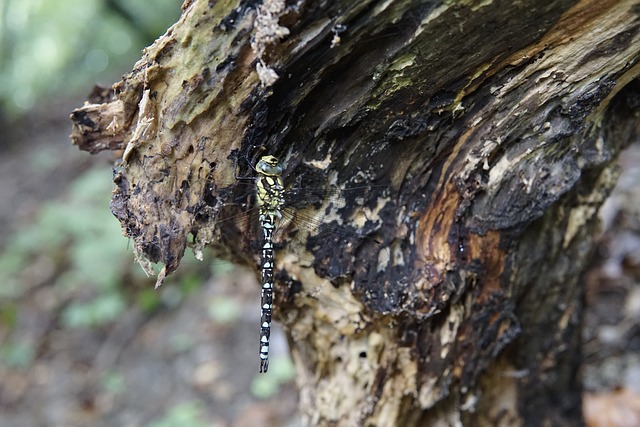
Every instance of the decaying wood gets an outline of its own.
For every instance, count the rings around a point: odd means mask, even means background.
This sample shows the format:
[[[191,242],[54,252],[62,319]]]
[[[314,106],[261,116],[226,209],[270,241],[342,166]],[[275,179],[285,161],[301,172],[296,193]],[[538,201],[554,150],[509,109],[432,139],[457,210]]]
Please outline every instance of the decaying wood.
[[[614,157],[639,134],[640,8],[635,1],[415,1],[255,2],[187,0],[180,21],[146,50],[140,62],[114,89],[73,112],[73,141],[83,150],[123,149],[123,160],[117,169],[112,207],[141,260],[164,263],[158,283],[176,269],[187,245],[199,253],[209,245],[232,252],[237,259],[254,262],[249,225],[216,227],[216,221],[235,198],[234,159],[245,163],[266,151],[286,162],[286,180],[310,177],[327,185],[375,184],[365,198],[327,215],[347,227],[356,227],[372,239],[338,242],[301,232],[284,235],[288,243],[312,251],[312,266],[281,255],[276,314],[289,335],[301,396],[301,410],[309,425],[580,425],[579,332],[582,304],[579,275],[589,258],[600,205],[615,181]],[[333,206],[325,204],[306,213],[318,217]],[[366,221],[356,215],[355,203],[366,211]],[[383,251],[369,242],[382,241]],[[338,256],[336,243],[347,249]]]

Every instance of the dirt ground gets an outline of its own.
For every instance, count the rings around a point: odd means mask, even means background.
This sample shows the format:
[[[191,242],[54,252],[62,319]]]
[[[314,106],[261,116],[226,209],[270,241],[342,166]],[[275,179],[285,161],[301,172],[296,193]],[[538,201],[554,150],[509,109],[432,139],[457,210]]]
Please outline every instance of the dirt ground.
[[[250,271],[236,271],[207,278],[190,293],[177,293],[169,281],[160,291],[162,307],[148,314],[132,298],[123,314],[115,321],[97,328],[66,328],[58,316],[64,305],[46,274],[32,283],[24,283],[25,289],[17,303],[16,320],[10,328],[2,320],[2,307],[8,304],[0,291],[0,340],[30,344],[34,351],[22,365],[0,355],[0,427],[77,426],[148,426],[152,427],[189,426],[300,426],[296,413],[297,397],[287,366],[287,344],[282,332],[275,330],[271,349],[273,377],[266,379],[258,374],[257,329],[259,314],[259,287]],[[592,268],[585,275],[588,308],[584,330],[584,363],[585,410],[591,426],[640,426],[640,143],[626,151],[620,160],[623,172],[618,186],[602,211],[604,230]],[[24,119],[17,128],[2,130],[0,144],[0,248],[7,250],[8,239],[33,219],[44,202],[62,197],[71,181],[89,168],[110,168],[110,156],[92,157],[73,148],[68,141],[69,125],[67,116],[74,104],[53,107],[39,113],[37,119]],[[234,308],[227,318],[213,308],[218,300]],[[121,250],[131,252],[124,237]],[[153,278],[143,282],[153,287]]]

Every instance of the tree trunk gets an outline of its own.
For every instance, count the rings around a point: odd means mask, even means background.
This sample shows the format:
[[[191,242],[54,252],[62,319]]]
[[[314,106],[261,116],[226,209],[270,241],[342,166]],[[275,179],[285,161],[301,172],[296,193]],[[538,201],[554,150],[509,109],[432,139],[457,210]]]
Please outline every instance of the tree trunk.
[[[580,274],[588,261],[598,225],[597,212],[615,181],[615,155],[639,135],[640,4],[625,0],[489,1],[341,1],[327,2],[268,0],[262,2],[186,0],[180,21],[146,50],[134,69],[108,92],[96,93],[85,106],[73,112],[73,142],[86,151],[122,150],[122,161],[116,170],[112,208],[141,261],[165,264],[157,283],[176,269],[187,245],[199,253],[209,245],[256,266],[253,227],[244,221],[220,221],[240,192],[234,175],[251,173],[247,163],[263,153],[276,155],[285,162],[285,185],[309,178],[326,186],[371,185],[365,195],[338,209],[324,200],[304,212],[368,237],[339,242],[318,236],[316,231],[284,234],[281,242],[312,252],[313,263],[295,261],[278,251],[275,314],[289,336],[301,397],[301,412],[308,425],[357,426],[450,426],[582,425],[579,377],[582,294]]]

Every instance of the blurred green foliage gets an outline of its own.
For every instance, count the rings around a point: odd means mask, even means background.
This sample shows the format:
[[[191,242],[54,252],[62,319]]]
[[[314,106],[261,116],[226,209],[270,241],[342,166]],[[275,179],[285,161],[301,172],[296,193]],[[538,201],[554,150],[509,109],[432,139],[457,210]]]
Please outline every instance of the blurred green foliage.
[[[210,319],[219,324],[231,324],[234,322],[238,321],[242,313],[241,307],[239,305],[240,303],[237,299],[221,295],[211,299],[208,306],[208,312]]]
[[[80,295],[75,302],[67,304],[62,313],[64,322],[69,326],[95,326],[117,318],[125,308],[125,302],[118,288],[123,272],[131,262],[131,254],[125,250],[118,222],[109,212],[108,205],[111,186],[109,170],[93,169],[76,179],[64,200],[45,203],[32,224],[22,229],[11,238],[0,256],[0,269],[6,278],[0,289],[0,298],[17,300],[24,293],[42,284],[54,283],[61,299],[65,300]]]
[[[112,395],[120,395],[124,392],[125,388],[125,379],[122,373],[116,372],[107,372],[102,378],[102,387],[104,390]]]
[[[0,288],[0,325],[12,329],[17,321],[17,309],[14,302],[28,292],[42,285],[54,285],[57,300],[61,301],[61,314],[62,324],[67,327],[98,327],[117,319],[127,307],[127,301],[135,300],[143,311],[151,311],[162,305],[175,306],[202,283],[203,271],[206,267],[191,255],[185,258],[186,267],[183,274],[174,276],[172,285],[160,291],[152,290],[153,279],[146,278],[138,265],[133,263],[133,256],[121,232],[119,223],[111,214],[108,207],[111,190],[111,171],[104,169],[90,169],[74,181],[64,199],[45,203],[32,223],[26,226],[9,239],[4,251],[0,252],[0,267],[4,280]],[[142,285],[136,299],[125,293],[133,291],[132,282]]]
[[[167,414],[162,418],[156,421],[149,423],[147,427],[211,427],[212,424],[205,421],[204,413],[200,405],[190,402],[186,402],[174,406],[168,410]]]
[[[254,396],[261,399],[271,398],[279,392],[281,386],[294,380],[295,376],[295,368],[290,358],[286,357],[280,357],[276,356],[270,358],[269,372],[268,375],[257,374],[251,385],[251,391]]]
[[[30,342],[6,342],[0,348],[0,361],[4,365],[11,368],[27,369],[32,363],[35,357],[35,348]]]
[[[63,93],[67,96],[74,94],[85,94],[94,83],[101,81],[105,84],[109,84],[131,68],[140,55],[141,49],[148,45],[179,18],[181,0],[4,0],[0,5],[0,106],[5,114],[16,115],[30,108],[38,101]]]

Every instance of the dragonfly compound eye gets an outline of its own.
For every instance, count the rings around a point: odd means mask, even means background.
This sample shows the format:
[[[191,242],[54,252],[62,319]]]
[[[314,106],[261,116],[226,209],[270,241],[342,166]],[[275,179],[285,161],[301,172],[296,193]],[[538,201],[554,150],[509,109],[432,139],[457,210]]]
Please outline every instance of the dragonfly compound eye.
[[[264,156],[260,159],[256,165],[256,170],[260,173],[269,176],[277,176],[281,175],[283,170],[281,165],[276,157],[268,155],[270,156]]]

